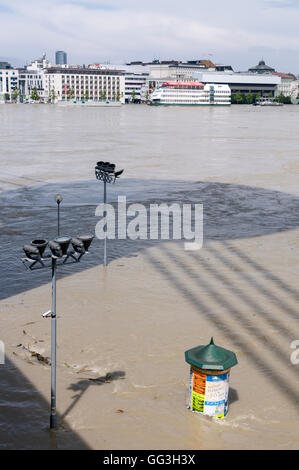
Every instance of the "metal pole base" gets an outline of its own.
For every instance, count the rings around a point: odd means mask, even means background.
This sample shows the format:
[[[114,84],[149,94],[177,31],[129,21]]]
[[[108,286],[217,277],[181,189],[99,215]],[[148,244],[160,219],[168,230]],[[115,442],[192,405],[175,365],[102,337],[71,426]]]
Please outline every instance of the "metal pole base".
[[[56,413],[55,415],[51,415],[50,418],[50,429],[56,429],[57,427],[57,420]]]

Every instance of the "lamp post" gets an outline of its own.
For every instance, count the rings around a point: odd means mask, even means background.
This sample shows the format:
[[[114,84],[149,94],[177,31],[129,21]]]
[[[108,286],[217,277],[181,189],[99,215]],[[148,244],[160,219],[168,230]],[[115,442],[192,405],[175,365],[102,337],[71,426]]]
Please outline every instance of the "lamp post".
[[[52,256],[52,296],[51,319],[51,397],[50,420],[50,429],[54,429],[57,427],[56,410],[56,333],[57,329],[56,322],[56,257]]]
[[[26,257],[21,259],[26,268],[30,270],[42,269],[51,267],[52,275],[52,301],[51,310],[41,314],[43,318],[51,317],[51,398],[50,421],[50,429],[54,429],[57,427],[56,408],[56,333],[57,329],[56,318],[56,278],[57,264],[69,264],[79,262],[82,256],[87,253],[90,245],[94,237],[91,235],[83,235],[76,238],[62,237],[59,236],[52,241],[49,242],[43,239],[38,239],[34,240],[29,244],[23,247]],[[51,253],[45,251],[48,246]]]
[[[57,221],[58,233],[58,237],[60,234],[60,203],[62,202],[63,198],[61,194],[56,194],[54,197],[55,202],[56,200],[57,206]]]
[[[98,161],[95,167],[95,172],[96,178],[104,183],[104,205],[106,205],[107,199],[107,192],[106,183],[115,183],[116,179],[120,177],[124,170],[115,171],[115,164],[108,162]],[[105,231],[104,246],[104,263],[103,261],[104,266],[107,266],[107,238],[106,234],[107,230],[107,226],[105,226],[104,231]],[[104,212],[104,217],[106,217],[106,209]]]

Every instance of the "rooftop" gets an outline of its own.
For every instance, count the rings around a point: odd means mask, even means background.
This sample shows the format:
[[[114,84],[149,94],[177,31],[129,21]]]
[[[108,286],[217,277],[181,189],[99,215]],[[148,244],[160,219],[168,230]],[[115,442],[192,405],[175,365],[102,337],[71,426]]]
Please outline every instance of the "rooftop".
[[[285,79],[296,80],[296,79],[295,75],[288,73],[290,74],[277,72],[272,72],[272,74],[280,77]]]
[[[262,60],[257,64],[259,65],[254,66],[249,69],[249,71],[254,72],[260,73],[269,72],[275,72],[275,69],[267,65],[266,64],[264,60]]]

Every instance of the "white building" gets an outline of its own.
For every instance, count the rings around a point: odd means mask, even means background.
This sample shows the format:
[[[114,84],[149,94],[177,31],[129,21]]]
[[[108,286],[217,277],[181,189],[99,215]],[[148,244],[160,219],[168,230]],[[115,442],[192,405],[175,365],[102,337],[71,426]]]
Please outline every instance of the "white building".
[[[134,101],[139,103],[145,100],[145,96],[144,91],[148,75],[149,74],[141,74],[129,73],[125,72],[125,103],[129,103]]]
[[[168,77],[175,77],[178,79],[187,78],[191,79],[194,72],[200,72],[205,70],[212,71],[216,70],[215,66],[212,62],[203,60],[199,60],[197,61],[180,62],[176,61],[164,61],[155,63],[151,63],[148,65],[151,78],[154,79],[165,79]]]
[[[204,83],[226,84],[230,87],[232,94],[239,92],[243,94],[252,93],[259,93],[263,96],[267,96],[270,94],[274,95],[277,86],[281,84],[281,77],[271,74],[240,73],[228,72],[222,73],[205,71],[200,73],[194,73],[193,77]]]
[[[19,75],[18,70],[14,69],[0,69],[0,101],[2,102],[6,101],[10,101],[12,100],[12,96],[15,89],[19,88]]]
[[[149,67],[145,65],[128,65],[130,64],[122,65],[110,65],[100,66],[102,69],[107,67],[111,70],[119,70],[123,72],[125,79],[125,103],[130,103],[134,101],[136,103],[145,102],[146,91],[145,89],[147,80],[149,75]]]
[[[52,66],[45,70],[44,83],[45,96],[51,99],[51,96],[55,96],[58,101],[70,98],[78,100],[88,99],[95,100],[107,99],[108,100],[117,100],[124,104],[125,100],[125,79],[122,71],[116,70],[91,68],[71,67],[57,67]]]
[[[299,95],[299,82],[294,75],[290,74],[276,72],[272,74],[281,78],[281,83],[277,85],[277,90],[276,88],[275,96],[279,96],[281,94],[285,96],[286,97],[290,97],[293,104],[298,103]]]
[[[18,69],[19,75],[19,82],[20,96],[25,100],[30,100],[31,95],[34,89],[36,89],[41,101],[48,101],[48,96],[45,92],[45,88],[44,84],[45,78],[45,69],[50,66],[50,62],[46,59],[46,55],[44,54],[41,59],[36,60],[27,65],[22,69]]]
[[[34,89],[36,89],[41,101],[47,101],[47,94],[45,94],[44,83],[45,75],[43,70],[33,70],[19,69],[19,85],[20,93],[21,97],[25,100],[30,100],[31,95]]]
[[[26,100],[30,99],[33,89],[36,89],[41,101],[48,102],[54,102],[71,98],[79,100],[86,99],[96,100],[105,99],[112,100],[116,99],[122,102],[125,100],[124,79],[121,71],[117,70],[112,71],[105,68],[91,67],[86,68],[84,67],[68,65],[60,66],[54,66],[48,61],[44,55],[40,60],[34,61],[23,69],[19,69],[19,85],[22,97]]]

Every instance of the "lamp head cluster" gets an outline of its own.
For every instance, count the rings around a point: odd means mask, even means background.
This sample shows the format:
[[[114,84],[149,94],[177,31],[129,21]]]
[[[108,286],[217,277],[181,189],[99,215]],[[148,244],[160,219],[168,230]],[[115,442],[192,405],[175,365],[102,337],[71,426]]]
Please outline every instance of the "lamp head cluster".
[[[23,249],[27,258],[22,258],[22,262],[30,269],[32,269],[34,265],[38,263],[42,267],[46,267],[46,261],[52,259],[61,259],[64,265],[70,257],[73,262],[79,262],[82,256],[87,253],[94,236],[92,235],[81,235],[74,238],[63,236],[58,237],[51,241],[48,241],[44,239],[35,239],[30,244],[24,245]],[[48,254],[45,249],[49,248]]]
[[[115,166],[115,164],[108,162],[98,161],[95,167],[95,174],[97,179],[102,181],[105,182],[111,183],[115,183],[115,180],[120,177],[124,170],[123,169],[118,171],[116,171]]]

